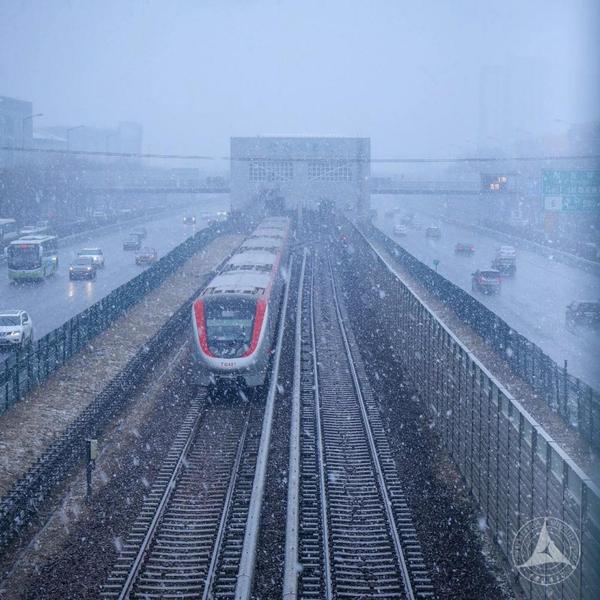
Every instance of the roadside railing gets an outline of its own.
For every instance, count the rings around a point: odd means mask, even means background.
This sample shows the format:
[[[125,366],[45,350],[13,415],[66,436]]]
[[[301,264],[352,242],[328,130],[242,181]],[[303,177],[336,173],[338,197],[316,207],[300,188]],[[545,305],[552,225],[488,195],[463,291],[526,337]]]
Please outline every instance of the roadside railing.
[[[138,386],[152,371],[161,358],[182,343],[181,333],[189,322],[190,309],[197,292],[180,306],[155,335],[142,346],[123,368],[64,431],[60,433],[38,459],[16,482],[10,490],[0,501],[0,551],[13,541],[41,510],[45,501],[84,458],[86,438],[97,438],[107,424],[130,400]],[[214,273],[208,273],[197,281],[199,290]],[[195,244],[190,241],[188,249],[202,240],[206,241],[210,235],[201,236],[197,233]]]
[[[571,426],[580,432],[583,438],[597,449],[600,449],[600,393],[567,371],[566,367],[559,366],[535,344],[516,331],[503,320],[468,293],[420,261],[372,224],[368,223],[362,226],[368,237],[377,241],[402,264],[405,269],[433,295],[450,308],[466,323],[476,331],[508,364],[513,372],[527,382],[540,397]]]
[[[226,223],[219,223],[198,232],[176,247],[150,267],[126,283],[115,289],[103,298],[24,349],[9,353],[0,363],[0,414],[22,398],[70,358],[84,347],[96,336],[105,330],[131,307],[141,300],[147,293],[157,288],[180,266],[194,254],[230,226]]]
[[[482,526],[490,530],[495,542],[504,555],[527,598],[546,598],[592,600],[600,595],[600,571],[596,568],[600,550],[600,491],[546,431],[468,349],[397,275],[361,232],[348,226],[347,247],[339,262],[346,293],[356,315],[361,315],[378,344],[390,349],[390,360],[401,363],[403,374],[429,409],[434,430],[460,471],[469,490],[482,511]],[[571,545],[561,544],[566,556],[562,569],[524,566],[547,519],[558,519],[574,536]],[[430,288],[438,280],[413,263],[410,256],[403,258]],[[521,561],[514,556],[524,532],[529,532]],[[450,297],[451,288],[439,290],[439,296],[459,304],[462,296]],[[500,328],[489,339],[497,344],[507,343]],[[528,364],[531,373],[546,369]],[[477,310],[477,306],[464,304],[461,309]],[[560,535],[560,528],[551,535]]]

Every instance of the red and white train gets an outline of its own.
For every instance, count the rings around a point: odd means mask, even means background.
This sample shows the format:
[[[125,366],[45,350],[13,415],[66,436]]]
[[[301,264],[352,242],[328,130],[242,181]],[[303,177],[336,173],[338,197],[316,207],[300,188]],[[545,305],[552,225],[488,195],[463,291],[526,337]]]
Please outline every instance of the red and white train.
[[[287,252],[290,221],[284,217],[271,217],[262,221],[255,231],[244,240],[236,252],[223,266],[219,272],[207,285],[192,305],[192,326],[196,384],[207,386],[222,380],[228,380],[251,387],[261,386],[265,380],[279,312],[285,286],[283,268]]]

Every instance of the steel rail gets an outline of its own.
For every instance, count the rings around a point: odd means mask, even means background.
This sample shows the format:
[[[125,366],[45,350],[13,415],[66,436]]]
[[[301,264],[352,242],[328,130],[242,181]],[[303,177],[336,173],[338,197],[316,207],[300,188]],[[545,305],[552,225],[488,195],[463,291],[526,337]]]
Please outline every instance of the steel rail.
[[[300,419],[301,415],[300,396],[302,321],[303,297],[307,249],[304,248],[300,277],[300,281],[296,311],[294,363],[294,368],[292,398],[292,408],[290,428],[287,511],[285,559],[283,589],[283,598],[290,599],[297,599],[298,569],[298,537],[299,515],[300,455]]]
[[[233,501],[235,487],[238,479],[242,460],[246,437],[250,421],[250,417],[252,410],[250,408],[240,439],[224,503],[218,530],[214,543],[210,564],[208,568],[202,598],[202,600],[211,600],[213,596],[212,593],[212,587],[218,568],[218,561],[222,545],[225,535],[228,518]]]
[[[118,596],[118,600],[124,600],[128,599],[138,576],[151,543],[174,490],[178,479],[185,464],[187,456],[195,438],[200,423],[205,412],[198,408],[198,413],[195,418],[189,433],[161,499],[136,556],[129,571],[128,575]]]
[[[329,600],[333,599],[333,585],[331,569],[331,551],[329,541],[329,527],[327,509],[328,504],[326,484],[327,480],[325,471],[326,463],[321,415],[321,404],[319,380],[317,346],[315,330],[314,283],[314,275],[318,257],[315,255],[311,274],[310,291],[310,322],[312,358],[314,377],[314,385],[316,432],[316,441],[319,470],[321,511],[321,519],[323,551],[323,578],[325,586],[325,599]]]
[[[259,448],[256,462],[255,473],[247,520],[241,557],[238,572],[235,593],[236,600],[250,600],[252,593],[253,579],[256,560],[256,552],[260,523],[260,515],[262,507],[273,419],[275,400],[279,375],[279,368],[283,343],[293,266],[293,256],[288,263],[288,280],[286,284],[283,303],[279,320],[279,328],[264,416]]]
[[[229,516],[234,509],[235,492],[241,473],[241,466],[246,455],[246,442],[254,409],[250,405],[244,414],[238,435],[231,435],[232,463],[222,484],[213,488],[216,495],[207,496],[201,504],[208,508],[222,492],[219,513],[212,516],[210,508],[204,517],[188,512],[181,514],[181,506],[186,504],[197,467],[198,456],[204,455],[197,445],[205,440],[198,428],[206,425],[211,413],[210,408],[206,406],[202,412],[203,418],[194,432],[194,423],[188,424],[189,414],[180,430],[181,440],[176,439],[165,459],[166,466],[173,463],[165,477],[157,476],[160,492],[150,491],[149,496],[159,496],[151,507],[144,506],[138,520],[131,529],[131,535],[135,538],[136,532],[143,528],[143,538],[137,543],[130,537],[124,547],[136,546],[131,559],[126,558],[127,550],[121,553],[120,563],[113,567],[112,575],[104,586],[103,597],[112,598],[152,595],[152,573],[167,561],[174,563],[180,560],[181,547],[177,547],[177,540],[171,541],[171,547],[160,537],[169,538],[178,527],[182,532],[180,540],[187,549],[207,556],[196,561],[196,571],[202,571],[202,575],[182,572],[180,578],[165,578],[163,592],[177,594],[189,584],[188,592],[203,598],[212,598],[212,588],[218,575],[218,564],[227,530]],[[173,477],[176,466],[183,458],[184,466],[173,485]],[[191,538],[189,534],[200,522],[202,531],[197,538]],[[206,533],[214,525],[214,538],[208,543]],[[154,527],[158,509],[163,510],[158,525]],[[228,441],[219,451],[228,454]],[[194,551],[190,545],[190,540],[195,542]],[[156,554],[156,544],[162,547]],[[165,498],[170,488],[170,498]],[[192,438],[192,446],[186,444]],[[141,515],[148,513],[147,520]],[[197,585],[202,580],[202,586]]]
[[[334,305],[347,359],[355,389],[371,454],[372,461],[376,474],[387,518],[389,532],[393,541],[404,586],[407,597],[412,600],[416,598],[411,582],[409,570],[392,509],[392,501],[389,495],[385,479],[379,458],[360,383],[356,369],[342,316],[336,287],[336,283],[331,261],[328,256],[327,262],[331,279]]]

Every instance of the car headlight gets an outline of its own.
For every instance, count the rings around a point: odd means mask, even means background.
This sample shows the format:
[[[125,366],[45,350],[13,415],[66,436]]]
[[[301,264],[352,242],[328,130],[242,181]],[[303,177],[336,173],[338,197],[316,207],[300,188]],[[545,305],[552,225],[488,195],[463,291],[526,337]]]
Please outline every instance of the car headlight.
[[[22,334],[21,333],[20,331],[11,331],[10,333],[9,331],[7,335],[10,337],[18,337]]]

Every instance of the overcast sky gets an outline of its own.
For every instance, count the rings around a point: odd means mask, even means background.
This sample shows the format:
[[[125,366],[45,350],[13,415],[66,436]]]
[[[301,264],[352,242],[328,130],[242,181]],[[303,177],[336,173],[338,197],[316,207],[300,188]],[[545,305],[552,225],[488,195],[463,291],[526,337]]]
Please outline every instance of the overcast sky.
[[[526,107],[515,123],[534,132],[564,129],[565,123],[599,118],[600,0],[348,0],[338,1],[194,0],[186,1],[96,0],[0,0],[0,94],[33,101],[35,112],[44,112],[37,125],[78,124],[109,126],[126,119],[143,123],[145,151],[227,154],[230,135],[279,134],[330,134],[371,136],[373,156],[451,156],[474,143],[478,134],[478,91],[482,65],[504,65],[511,74],[510,107]]]

